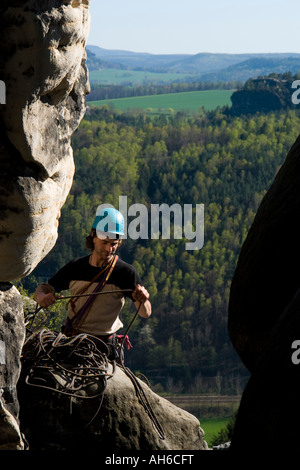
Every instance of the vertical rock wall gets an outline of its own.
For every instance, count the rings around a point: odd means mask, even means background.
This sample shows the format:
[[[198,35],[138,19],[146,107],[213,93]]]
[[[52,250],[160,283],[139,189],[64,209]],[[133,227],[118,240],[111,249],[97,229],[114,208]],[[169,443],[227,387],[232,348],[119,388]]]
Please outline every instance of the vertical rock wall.
[[[0,283],[0,450],[22,450],[24,447],[23,440],[20,434],[17,419],[19,411],[19,405],[16,390],[16,386],[19,376],[21,351],[25,335],[25,330],[23,318],[23,308],[21,296],[15,287],[8,283]]]
[[[4,81],[6,86],[6,105],[0,105],[0,151],[1,165],[0,188],[0,281],[9,281],[29,274],[53,247],[57,238],[57,229],[60,210],[71,188],[74,171],[74,165],[70,138],[78,126],[85,112],[85,96],[88,91],[87,69],[85,65],[86,55],[85,46],[89,28],[88,0],[74,1],[61,0],[33,1],[22,2],[13,0],[9,2],[2,2],[0,8],[2,39],[0,43],[0,54],[2,61],[0,69],[0,79]]]
[[[251,373],[251,377],[243,394],[236,421],[231,444],[231,450],[251,452],[258,451],[271,453],[296,449],[299,445],[299,425],[300,415],[299,396],[300,376],[299,372],[300,304],[300,276],[299,272],[300,256],[300,227],[299,223],[300,199],[300,136],[290,150],[273,183],[262,200],[242,248],[232,282],[230,295],[228,324],[230,337],[242,361]]]
[[[16,390],[20,366],[20,353],[24,339],[24,327],[21,298],[17,291],[9,282],[28,275],[55,245],[60,212],[72,185],[74,170],[73,156],[70,140],[85,113],[85,97],[89,89],[85,47],[89,29],[89,0],[2,0],[0,6],[0,80],[5,83],[5,103],[0,105],[0,337],[0,449],[22,449],[22,442],[18,429],[18,405]]]
[[[288,154],[273,183],[262,200],[250,229],[241,250],[235,272],[232,280],[229,304],[228,327],[232,342],[245,365],[252,372],[259,357],[270,338],[270,334],[284,310],[291,301],[299,288],[300,282],[299,267],[300,257],[300,226],[298,220],[298,216],[300,208],[300,137],[298,137]]]

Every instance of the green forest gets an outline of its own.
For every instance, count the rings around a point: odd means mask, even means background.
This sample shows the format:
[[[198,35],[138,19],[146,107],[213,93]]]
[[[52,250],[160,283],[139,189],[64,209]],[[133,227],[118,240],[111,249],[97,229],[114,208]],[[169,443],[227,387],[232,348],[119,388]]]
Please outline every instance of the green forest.
[[[255,215],[258,206],[299,133],[300,121],[298,110],[288,110],[250,116],[232,117],[226,108],[208,112],[203,110],[192,116],[179,112],[171,116],[150,117],[144,114],[123,112],[104,107],[89,109],[73,138],[74,157],[76,169],[72,190],[62,210],[57,244],[29,277],[22,281],[23,287],[31,294],[39,282],[44,281],[72,258],[86,255],[85,238],[89,233],[98,204],[109,203],[119,207],[119,196],[127,196],[129,205],[139,203],[148,207],[152,204],[205,204],[204,247],[194,251],[186,249],[186,239],[150,239],[124,240],[119,252],[120,257],[135,266],[151,296],[153,312],[149,320],[137,319],[129,334],[133,349],[126,353],[126,363],[135,373],[140,372],[146,375],[154,389],[159,392],[240,394],[249,375],[233,349],[227,331],[228,301],[231,281],[241,246]],[[66,311],[62,301],[50,315],[49,326],[58,330]],[[127,302],[123,316],[125,329],[136,310]]]

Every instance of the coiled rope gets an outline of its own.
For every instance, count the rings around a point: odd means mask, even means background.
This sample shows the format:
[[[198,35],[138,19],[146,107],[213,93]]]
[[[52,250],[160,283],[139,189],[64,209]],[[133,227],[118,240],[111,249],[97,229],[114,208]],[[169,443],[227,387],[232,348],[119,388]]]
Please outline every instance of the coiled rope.
[[[96,412],[92,418],[85,427],[89,426],[100,410],[107,385],[107,381],[115,374],[115,365],[113,365],[112,372],[108,373],[109,365],[107,357],[108,351],[106,344],[90,335],[82,334],[72,337],[67,337],[61,333],[57,334],[45,328],[39,332],[32,335],[25,341],[22,353],[22,374],[27,385],[44,389],[69,397],[70,401],[70,409],[72,414],[72,403],[74,398],[87,399],[100,399]],[[89,392],[96,388],[97,392]],[[97,340],[98,348],[94,341]]]
[[[73,397],[84,398],[93,398],[98,397],[100,393],[93,395],[83,395],[77,393],[82,389],[98,378],[110,379],[114,373],[108,373],[108,361],[107,357],[108,349],[105,343],[98,339],[86,334],[82,334],[72,337],[67,337],[61,333],[57,334],[47,329],[44,329],[39,332],[32,335],[25,341],[22,353],[22,364],[24,370],[29,369],[25,380],[29,385],[36,386]],[[55,378],[53,374],[57,371],[61,372],[65,382],[55,379],[56,385],[57,386],[53,387],[39,383],[29,382],[35,376],[35,372],[41,369],[45,369]],[[101,343],[101,347],[104,352],[103,354],[96,345],[94,339]],[[76,378],[80,380],[76,384]]]
[[[61,333],[57,334],[49,330],[44,329],[37,333],[33,333],[24,344],[22,358],[25,370],[29,368],[24,381],[29,385],[47,389],[70,397],[85,398],[95,398],[100,397],[100,402],[96,413],[86,426],[90,425],[101,409],[104,393],[107,386],[107,380],[115,374],[116,361],[112,361],[112,374],[108,373],[109,362],[107,358],[108,354],[108,346],[98,338],[85,334],[68,337]],[[165,440],[165,434],[146,395],[144,390],[137,378],[122,360],[118,365],[130,379],[133,384],[138,399],[150,419],[160,438]],[[99,393],[92,395],[85,395],[80,392],[89,385],[93,385],[100,377],[103,382],[103,387]],[[42,369],[47,370],[55,381],[55,386],[51,387],[42,382],[46,379],[40,378],[36,380],[37,375]],[[141,302],[120,343],[120,357],[122,357],[121,351],[126,337],[141,307]],[[57,376],[58,370],[65,381],[60,380]],[[64,296],[56,300],[63,300],[72,296]],[[36,308],[33,318],[34,318],[41,308]],[[110,293],[106,291],[101,294]]]

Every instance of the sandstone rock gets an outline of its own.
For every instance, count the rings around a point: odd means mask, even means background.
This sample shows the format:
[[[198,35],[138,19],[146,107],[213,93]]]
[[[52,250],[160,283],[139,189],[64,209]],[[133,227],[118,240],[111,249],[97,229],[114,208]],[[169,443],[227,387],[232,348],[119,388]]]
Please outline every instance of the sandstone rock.
[[[25,447],[23,439],[20,433],[19,425],[17,421],[14,417],[5,407],[1,399],[0,400],[0,450],[24,450]]]
[[[165,434],[165,440],[161,439],[154,427],[152,421],[137,398],[135,390],[131,381],[121,369],[117,368],[116,375],[110,380],[104,398],[103,408],[98,422],[105,433],[102,437],[104,445],[113,448],[143,450],[208,450],[207,444],[204,439],[204,433],[197,418],[172,404],[167,400],[157,395],[143,382],[138,379],[144,390],[155,415]]]
[[[86,56],[85,46],[89,28],[88,0],[49,0],[41,2],[37,0],[20,1],[16,0],[2,0],[0,7],[0,28],[2,36],[0,46],[0,81],[5,84],[5,100],[1,99],[0,112],[0,160],[1,164],[0,187],[0,281],[3,285],[0,289],[0,385],[1,396],[0,429],[0,448],[15,449],[22,448],[17,421],[19,408],[16,391],[16,386],[20,370],[20,355],[24,333],[23,314],[21,297],[13,287],[6,282],[28,275],[55,244],[60,210],[71,188],[74,170],[74,164],[70,140],[85,112],[85,95],[89,91],[87,71],[85,64]]]
[[[87,72],[85,65],[86,55],[85,46],[89,29],[89,0],[49,0],[41,2],[37,0],[20,1],[13,0],[0,2],[0,18],[2,39],[0,45],[0,79],[4,81],[6,86],[6,104],[0,106],[0,150],[1,166],[0,189],[0,280],[9,281],[29,274],[39,262],[53,247],[57,238],[57,229],[60,210],[69,192],[73,180],[74,164],[70,140],[85,112],[85,95],[89,91]]]
[[[234,451],[258,452],[271,454],[298,448],[298,427],[300,412],[298,392],[300,384],[299,364],[300,326],[300,311],[299,270],[300,254],[298,213],[300,209],[300,140],[299,136],[287,156],[273,183],[263,199],[242,248],[232,282],[229,306],[229,334],[242,360],[251,372],[251,376],[243,394],[237,416],[230,447]]]
[[[204,439],[204,433],[197,418],[154,393],[145,383],[135,376],[128,370],[118,365],[114,371],[111,363],[108,364],[104,381],[94,379],[84,387],[80,387],[80,374],[71,380],[65,373],[66,363],[59,352],[55,357],[61,357],[60,366],[65,367],[64,372],[55,364],[48,375],[46,369],[41,368],[41,362],[36,363],[37,357],[36,334],[25,343],[23,375],[19,385],[19,392],[21,403],[21,427],[31,450],[95,450],[100,449],[104,452],[138,450],[148,451],[155,450],[208,450],[207,444]],[[71,397],[66,395],[66,389],[60,389],[66,384],[72,384],[76,392]],[[74,359],[68,356],[73,365],[67,370],[76,372]],[[49,351],[52,358],[52,347],[46,346],[42,349]],[[57,340],[50,339],[49,345],[57,344]],[[64,342],[62,346],[65,352],[68,345]],[[99,391],[104,394],[92,399]],[[62,341],[66,341],[64,335],[62,335]],[[42,340],[40,344],[48,344]],[[80,346],[76,344],[76,351]],[[76,341],[82,341],[77,337]],[[84,356],[80,351],[80,357]],[[84,370],[81,376],[85,376]],[[52,377],[56,377],[56,383]],[[43,386],[52,387],[47,389]],[[49,356],[45,357],[47,362]]]
[[[300,138],[298,138],[289,152],[273,183],[263,199],[241,250],[232,282],[229,303],[228,330],[231,340],[242,360],[248,369],[252,371],[270,336],[271,331],[299,288],[300,282],[299,266],[300,262],[300,225],[297,217],[300,212]]]
[[[262,353],[256,363],[242,397],[231,441],[231,451],[261,452],[269,455],[277,455],[281,451],[285,454],[299,448],[299,428],[300,414],[299,399],[300,377],[300,289],[298,291],[277,322],[271,333]]]
[[[15,287],[8,283],[0,283],[0,449],[13,450],[22,450],[23,444],[18,425],[19,404],[17,397],[17,383],[19,378],[21,365],[20,358],[25,336],[22,300],[20,295]]]

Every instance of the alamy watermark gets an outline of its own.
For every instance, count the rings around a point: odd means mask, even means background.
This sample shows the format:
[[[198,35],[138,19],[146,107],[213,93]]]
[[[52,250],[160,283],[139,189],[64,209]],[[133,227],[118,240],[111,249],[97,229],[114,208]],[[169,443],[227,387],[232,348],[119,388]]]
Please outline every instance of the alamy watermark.
[[[291,356],[291,360],[294,365],[299,365],[300,363],[300,340],[294,340],[291,346],[291,348],[295,350],[292,354]]]
[[[196,204],[194,208],[192,204],[184,204],[182,208],[181,204],[175,203],[170,206],[167,204],[151,204],[149,210],[146,205],[138,203],[133,204],[128,207],[128,203],[127,196],[119,196],[119,206],[118,210],[122,213],[125,222],[123,239],[128,237],[134,240],[141,239],[171,239],[172,237],[177,240],[184,239],[188,240],[185,245],[186,250],[200,250],[204,244],[204,204]],[[115,229],[110,224],[108,217],[104,217],[97,225],[97,229],[101,231],[109,231]],[[114,207],[109,204],[100,204],[97,209],[96,214],[108,207]]]
[[[6,86],[4,82],[5,81],[0,80],[0,104],[6,104]]]
[[[300,97],[299,99],[300,91],[300,80],[295,80],[294,82],[293,80],[291,87],[297,90],[292,93],[292,103],[296,105],[300,104]]]

